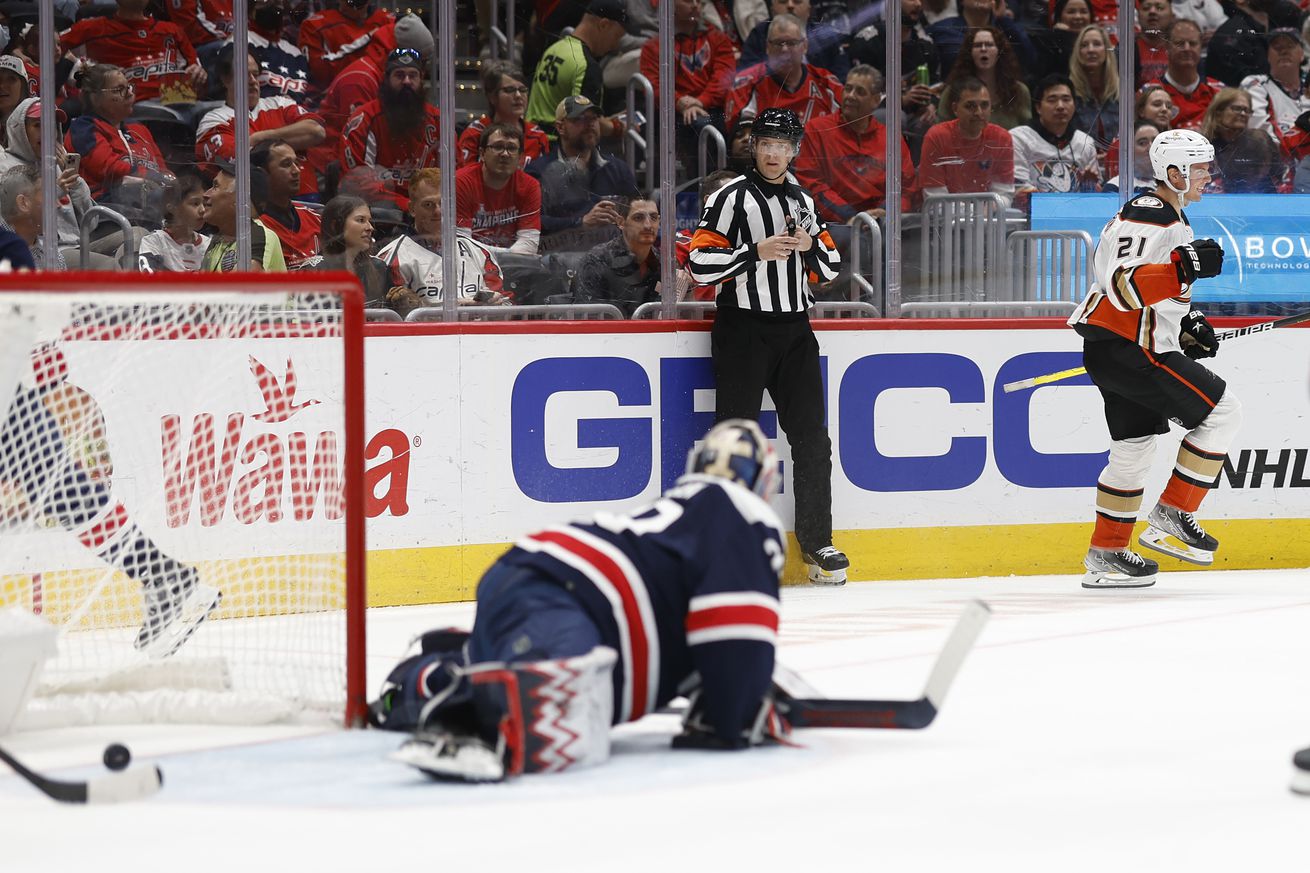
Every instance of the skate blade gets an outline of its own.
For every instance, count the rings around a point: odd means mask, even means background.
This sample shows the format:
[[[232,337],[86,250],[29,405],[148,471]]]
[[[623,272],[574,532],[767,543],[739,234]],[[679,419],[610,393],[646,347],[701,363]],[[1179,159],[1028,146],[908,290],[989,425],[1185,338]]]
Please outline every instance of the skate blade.
[[[1156,528],[1148,527],[1138,537],[1139,545],[1186,562],[1202,566],[1210,566],[1214,560],[1214,553],[1190,547],[1173,538],[1167,533]]]
[[[1289,788],[1293,793],[1303,796],[1310,796],[1310,772],[1298,769],[1294,769]]]
[[[1141,588],[1153,586],[1156,581],[1156,575],[1141,577],[1131,577],[1118,574],[1104,575],[1092,572],[1087,572],[1082,579],[1082,587],[1089,589],[1116,588]]]
[[[808,565],[808,577],[810,584],[819,586],[838,587],[846,584],[847,576],[845,569],[830,571],[826,571],[816,565]]]
[[[139,649],[151,660],[160,660],[171,656],[189,639],[206,619],[220,604],[222,595],[218,589],[200,583],[191,593],[184,604],[180,615],[153,640]]]

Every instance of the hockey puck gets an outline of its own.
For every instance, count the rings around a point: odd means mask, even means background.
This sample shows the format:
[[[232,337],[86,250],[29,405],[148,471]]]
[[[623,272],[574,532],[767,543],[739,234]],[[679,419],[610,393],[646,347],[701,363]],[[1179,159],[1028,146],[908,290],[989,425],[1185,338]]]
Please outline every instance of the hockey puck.
[[[122,771],[131,763],[131,752],[124,744],[114,743],[106,747],[103,754],[103,761],[106,767],[113,771]]]

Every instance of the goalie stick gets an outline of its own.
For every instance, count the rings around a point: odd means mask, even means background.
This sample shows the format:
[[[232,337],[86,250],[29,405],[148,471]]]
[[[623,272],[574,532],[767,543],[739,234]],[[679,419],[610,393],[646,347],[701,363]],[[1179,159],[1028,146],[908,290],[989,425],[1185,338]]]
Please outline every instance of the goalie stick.
[[[116,772],[84,782],[62,781],[43,776],[25,766],[5,750],[0,747],[0,759],[36,788],[54,800],[66,803],[108,803],[132,801],[147,797],[157,792],[162,784],[162,773],[157,766],[138,767],[120,772]]]
[[[936,660],[928,679],[922,696],[912,700],[832,699],[823,697],[780,699],[776,704],[779,712],[788,719],[794,728],[846,728],[923,729],[933,722],[964,661],[990,617],[991,609],[984,601],[974,600],[967,604]]]
[[[1264,322],[1218,332],[1217,339],[1223,341],[1244,337],[1268,331],[1276,328],[1285,327],[1310,321],[1310,310],[1271,321]],[[1083,366],[1007,383],[1002,386],[1004,394],[1061,381],[1082,375],[1087,372]]]

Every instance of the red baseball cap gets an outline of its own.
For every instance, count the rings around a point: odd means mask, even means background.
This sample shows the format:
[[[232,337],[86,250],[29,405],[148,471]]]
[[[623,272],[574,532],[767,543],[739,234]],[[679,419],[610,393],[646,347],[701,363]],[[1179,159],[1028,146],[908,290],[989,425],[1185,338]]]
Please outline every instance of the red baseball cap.
[[[42,115],[42,105],[40,99],[33,101],[29,106],[25,115],[25,119],[39,119]],[[58,123],[62,125],[67,124],[67,114],[61,109],[56,106],[56,118]]]

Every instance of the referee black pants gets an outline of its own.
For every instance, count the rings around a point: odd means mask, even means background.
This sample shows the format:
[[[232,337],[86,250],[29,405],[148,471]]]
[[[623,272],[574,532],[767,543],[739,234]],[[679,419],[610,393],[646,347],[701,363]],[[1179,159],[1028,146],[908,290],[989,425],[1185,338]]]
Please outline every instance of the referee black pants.
[[[825,403],[818,344],[806,313],[767,315],[737,308],[719,307],[710,336],[716,384],[716,420],[739,418],[758,420],[765,389],[776,406],[779,423],[792,449],[796,536],[803,551],[812,552],[832,543],[831,495],[831,443],[825,423]]]

